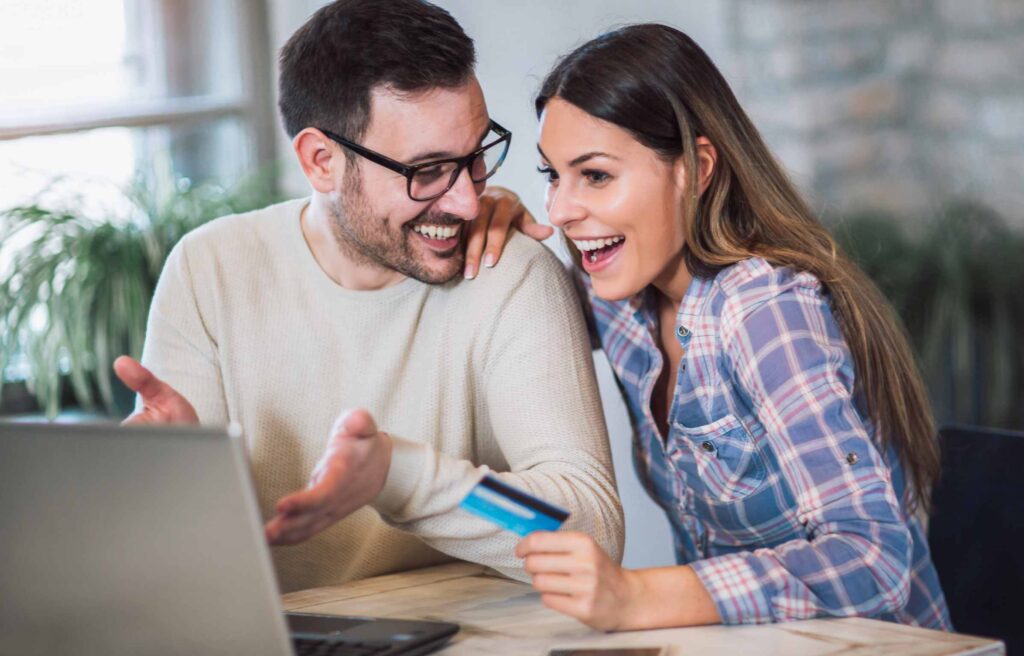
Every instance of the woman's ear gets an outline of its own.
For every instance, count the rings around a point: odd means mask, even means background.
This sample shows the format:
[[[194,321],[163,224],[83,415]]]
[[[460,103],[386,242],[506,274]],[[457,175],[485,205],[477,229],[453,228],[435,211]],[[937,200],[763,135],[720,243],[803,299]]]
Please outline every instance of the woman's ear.
[[[335,191],[335,181],[341,179],[347,159],[341,154],[340,149],[332,147],[334,143],[316,128],[306,128],[297,134],[293,140],[293,147],[303,172],[305,176],[315,190],[321,193],[327,193]]]
[[[697,189],[694,197],[701,195],[709,186],[717,161],[717,151],[711,142],[705,137],[701,136],[695,139],[697,167]],[[690,182],[684,159],[680,156],[673,167],[677,186],[681,189],[687,189]]]
[[[717,163],[717,151],[712,143],[705,137],[701,136],[696,139],[698,170],[697,180],[698,184],[699,194],[703,194],[709,185]]]

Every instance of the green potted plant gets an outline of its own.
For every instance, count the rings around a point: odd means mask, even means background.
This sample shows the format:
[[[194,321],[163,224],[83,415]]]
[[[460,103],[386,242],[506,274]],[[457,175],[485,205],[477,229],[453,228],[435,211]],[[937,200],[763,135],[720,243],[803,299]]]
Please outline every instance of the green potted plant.
[[[35,202],[0,211],[0,391],[4,382],[1,376],[15,353],[27,364],[25,384],[48,417],[54,418],[61,409],[62,388],[68,385],[74,398],[83,409],[101,408],[111,414],[125,414],[132,400],[112,375],[111,362],[122,353],[141,355],[150,300],[166,256],[184,234],[212,218],[257,208],[275,200],[266,176],[254,177],[231,189],[212,184],[192,185],[186,180],[176,180],[172,185],[138,182],[124,193],[129,209],[125,214],[94,216],[76,210],[76,198],[69,197],[60,202]]]
[[[1024,232],[1010,228],[1000,215],[977,203],[959,201],[946,204],[933,219],[902,224],[892,216],[865,214],[850,217],[835,226],[834,233],[846,252],[864,268],[899,312],[918,356],[940,423],[957,422],[1012,428],[1024,428],[1024,340],[1020,340],[1020,326],[1024,325]]]

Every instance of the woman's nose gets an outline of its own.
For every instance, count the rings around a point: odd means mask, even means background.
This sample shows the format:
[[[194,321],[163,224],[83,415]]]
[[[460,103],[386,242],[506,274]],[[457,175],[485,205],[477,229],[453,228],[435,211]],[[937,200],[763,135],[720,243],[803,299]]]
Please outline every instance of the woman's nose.
[[[547,207],[550,223],[556,227],[563,228],[570,223],[584,218],[586,214],[584,209],[566,188],[549,188],[547,200]]]

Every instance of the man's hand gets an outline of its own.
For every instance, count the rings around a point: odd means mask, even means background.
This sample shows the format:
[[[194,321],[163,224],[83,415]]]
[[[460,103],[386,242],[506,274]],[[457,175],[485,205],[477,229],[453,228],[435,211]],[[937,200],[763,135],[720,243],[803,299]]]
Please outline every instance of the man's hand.
[[[335,422],[327,448],[314,469],[307,488],[282,498],[275,507],[276,515],[265,526],[267,541],[274,545],[288,545],[303,542],[373,500],[384,486],[390,466],[393,443],[389,435],[378,430],[372,416],[365,410],[351,410],[342,414]]]
[[[536,240],[540,241],[551,236],[554,231],[553,227],[538,223],[522,204],[516,194],[502,187],[487,187],[480,199],[480,215],[469,223],[464,277],[468,279],[475,278],[480,269],[481,255],[484,267],[493,267],[498,261],[511,231],[516,228]]]
[[[121,423],[125,424],[199,424],[198,416],[188,400],[169,385],[159,379],[150,371],[133,358],[126,356],[122,356],[116,359],[113,366],[116,374],[128,388],[142,397],[143,408],[134,412]]]

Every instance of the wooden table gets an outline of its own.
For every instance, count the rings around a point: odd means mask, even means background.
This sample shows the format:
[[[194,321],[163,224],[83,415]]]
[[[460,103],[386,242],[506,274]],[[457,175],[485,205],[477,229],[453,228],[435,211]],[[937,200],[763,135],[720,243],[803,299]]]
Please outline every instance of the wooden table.
[[[530,586],[498,576],[480,565],[456,563],[288,594],[282,599],[286,610],[329,614],[360,615],[458,622],[463,628],[442,654],[518,654],[542,656],[553,647],[582,646],[649,646],[672,645],[671,656],[722,654],[753,655],[838,655],[899,654],[909,656],[1006,653],[1000,641],[903,626],[886,622],[857,618],[810,620],[770,625],[697,627],[607,634],[595,631],[570,618],[545,608]]]

